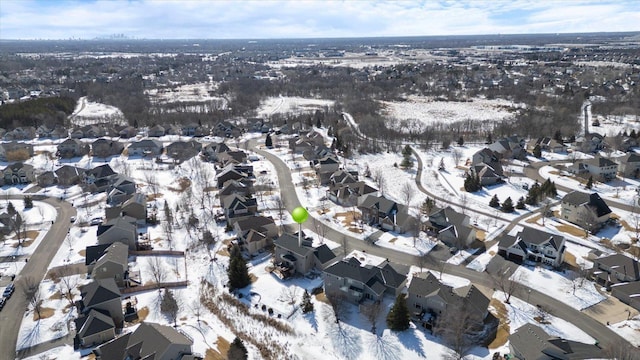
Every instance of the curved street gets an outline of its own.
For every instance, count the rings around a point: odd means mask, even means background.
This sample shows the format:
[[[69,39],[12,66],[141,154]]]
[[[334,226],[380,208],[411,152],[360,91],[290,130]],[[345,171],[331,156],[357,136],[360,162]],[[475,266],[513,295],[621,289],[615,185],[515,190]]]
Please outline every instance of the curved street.
[[[603,347],[610,346],[626,342],[626,340],[593,318],[547,295],[530,288],[524,287],[513,295],[522,299],[526,297],[530,303],[553,309],[553,315],[565,320],[575,325],[597,340]],[[340,243],[342,238],[349,249],[356,249],[402,264],[419,266],[420,262],[418,257],[410,254],[376,246],[327,226],[326,231],[326,237]],[[283,202],[289,212],[300,204],[291,176],[291,172],[287,165],[278,157],[257,147],[257,141],[254,139],[248,142],[250,148],[270,161],[276,169]],[[459,265],[447,264],[444,268],[444,273],[469,279],[473,283],[491,289],[495,286],[489,272],[478,272]],[[423,264],[424,268],[440,271],[443,267],[441,262],[447,258],[436,258],[430,252]],[[508,262],[496,255],[487,269],[499,269]],[[314,232],[312,222],[308,221],[303,226]],[[440,252],[434,252],[446,256],[449,252]],[[422,170],[422,166],[419,162],[418,175]],[[434,197],[434,195],[424,191],[428,195]],[[526,216],[531,216],[530,212]]]
[[[42,201],[54,207],[57,212],[56,220],[44,237],[25,265],[20,274],[15,280],[16,289],[11,298],[7,300],[5,306],[0,313],[0,360],[15,360],[16,348],[20,326],[28,304],[23,291],[20,277],[29,276],[39,280],[43,279],[50,263],[62,244],[70,228],[70,217],[76,215],[76,210],[68,203],[59,199],[35,195],[31,197],[37,201]],[[18,195],[12,195],[8,199],[24,199]]]

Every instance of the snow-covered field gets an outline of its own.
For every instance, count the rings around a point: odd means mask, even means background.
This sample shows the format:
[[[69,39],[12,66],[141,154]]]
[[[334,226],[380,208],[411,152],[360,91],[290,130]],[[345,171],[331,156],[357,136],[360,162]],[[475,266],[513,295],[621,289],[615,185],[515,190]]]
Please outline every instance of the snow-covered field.
[[[258,116],[267,117],[274,114],[278,114],[291,113],[295,114],[306,113],[312,113],[318,110],[324,110],[325,107],[332,108],[335,102],[336,101],[323,99],[313,99],[297,97],[284,97],[275,97],[269,98],[260,104],[257,110]]]
[[[428,127],[437,123],[444,124],[463,121],[483,122],[508,120],[514,118],[514,113],[519,108],[511,102],[500,99],[491,100],[480,98],[475,98],[470,101],[438,101],[432,98],[415,96],[411,96],[404,102],[382,102],[385,115],[389,118],[386,124],[388,128],[407,133],[411,131],[419,133],[423,131]]]
[[[80,97],[73,114],[69,117],[72,123],[72,124],[82,126],[97,123],[115,123],[126,124],[126,121],[121,110],[112,106],[100,103],[88,101],[86,97]]]

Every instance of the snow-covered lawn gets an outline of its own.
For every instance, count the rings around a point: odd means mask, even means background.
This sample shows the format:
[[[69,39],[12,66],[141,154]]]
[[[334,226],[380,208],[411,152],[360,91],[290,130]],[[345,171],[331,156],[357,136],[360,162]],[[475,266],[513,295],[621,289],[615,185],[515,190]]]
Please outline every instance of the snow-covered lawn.
[[[70,117],[73,124],[81,126],[91,124],[108,122],[112,123],[116,122],[122,124],[126,123],[124,116],[121,110],[113,106],[95,102],[88,101],[86,97],[81,97],[77,103],[74,112]]]
[[[580,279],[579,275],[569,270],[563,273],[561,273],[538,266],[534,267],[530,266],[519,266],[510,279],[556,299],[578,310],[582,310],[598,303],[606,299],[606,297],[600,294],[593,283],[585,279]]]
[[[261,103],[257,110],[258,115],[267,117],[274,114],[291,113],[296,114],[314,112],[317,110],[323,111],[325,107],[332,108],[335,102],[334,100],[318,99],[313,99],[297,97],[284,97],[273,97],[267,99]]]
[[[623,338],[630,342],[633,346],[640,347],[640,336],[638,335],[640,331],[640,315],[627,320],[612,324],[608,326],[611,330],[619,334]]]
[[[489,263],[498,252],[498,244],[496,244],[488,249],[483,253],[479,255],[466,266],[466,267],[474,270],[479,272],[483,272],[486,268]]]
[[[44,237],[51,226],[52,222],[56,220],[57,214],[56,210],[51,205],[38,201],[33,201],[33,208],[29,209],[24,209],[24,202],[20,200],[9,200],[16,210],[21,216],[26,223],[27,237],[22,246],[18,246],[18,240],[13,232],[4,239],[0,245],[0,257],[21,256],[28,256],[34,252]],[[20,271],[24,264],[6,262],[0,264],[0,273],[12,274],[16,271]],[[3,212],[6,212],[8,204],[6,200],[0,203]],[[4,193],[9,193],[8,188]],[[23,260],[18,261],[23,263]]]

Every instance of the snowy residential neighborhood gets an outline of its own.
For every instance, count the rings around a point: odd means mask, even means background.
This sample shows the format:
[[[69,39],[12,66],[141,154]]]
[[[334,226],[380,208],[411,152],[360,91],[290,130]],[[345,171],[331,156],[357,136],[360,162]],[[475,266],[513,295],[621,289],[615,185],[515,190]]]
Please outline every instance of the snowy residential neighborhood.
[[[151,115],[184,120],[184,114],[201,114],[192,121],[157,121],[128,116],[134,107],[109,105],[109,96],[79,96],[65,114],[60,110],[65,125],[18,126],[0,130],[0,293],[0,359],[372,359],[640,359],[640,164],[638,115],[622,114],[607,116],[591,111],[604,98],[580,94],[579,114],[569,114],[580,129],[574,134],[565,130],[537,137],[498,128],[528,115],[530,105],[493,95],[471,94],[463,100],[418,94],[372,101],[386,120],[379,122],[355,104],[342,99],[283,91],[277,96],[263,96],[240,116],[233,112],[241,94],[211,74],[190,82],[168,81],[177,69],[164,68],[138,77]],[[394,68],[414,57],[436,64],[459,53],[409,51],[393,45],[388,53],[334,53],[325,48],[323,56],[310,55],[315,49],[267,60],[250,78],[275,84],[285,78],[313,74],[317,68],[348,72],[360,82],[379,75],[388,80],[401,73]],[[230,54],[196,54],[197,61],[207,67]],[[470,48],[488,70],[497,71],[484,50]],[[31,95],[1,104],[0,109],[46,98]],[[110,74],[87,84],[96,88],[119,81]],[[108,62],[113,56],[102,52],[86,56]],[[181,56],[146,54],[159,62]],[[580,60],[580,66],[597,68],[605,64]],[[438,129],[450,135],[445,138],[429,138]],[[219,71],[225,79],[243,72]],[[208,123],[201,119],[213,113],[220,117]],[[620,69],[638,72],[638,64]],[[121,58],[136,59],[134,52]]]

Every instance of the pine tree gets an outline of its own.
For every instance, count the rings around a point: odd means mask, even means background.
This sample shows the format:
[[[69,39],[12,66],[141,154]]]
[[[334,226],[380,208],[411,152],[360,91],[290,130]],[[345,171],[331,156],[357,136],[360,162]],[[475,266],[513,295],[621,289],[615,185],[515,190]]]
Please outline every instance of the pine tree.
[[[498,198],[497,195],[498,194],[495,194],[490,201],[489,204],[490,207],[496,208],[500,207],[500,203]]]
[[[403,148],[402,153],[402,155],[406,157],[411,156],[412,152],[411,146],[407,145]]]
[[[405,295],[401,293],[397,297],[395,302],[388,314],[386,320],[388,328],[395,331],[403,331],[408,329],[410,324],[410,315],[406,303]]]
[[[274,147],[273,146],[271,135],[272,134],[267,134],[265,141],[265,147],[270,148]]]
[[[515,210],[514,209],[513,203],[510,197],[509,197],[502,202],[501,210],[502,212],[511,213]]]
[[[491,144],[493,143],[492,136],[491,132],[489,132],[487,136],[486,143],[487,144]]]
[[[311,303],[311,299],[310,295],[306,289],[305,290],[302,296],[302,301],[301,303],[302,311],[304,314],[315,311],[314,310],[314,306],[312,302]]]
[[[412,159],[408,156],[405,156],[400,164],[401,167],[405,169],[410,169],[413,167],[413,163]]]
[[[179,309],[178,303],[176,299],[171,291],[167,289],[165,289],[164,293],[161,300],[160,307],[161,312],[170,318],[170,319],[176,326],[177,317]]]
[[[229,264],[228,269],[229,287],[231,291],[243,288],[249,285],[251,282],[246,263],[244,259],[238,246],[234,245],[231,250]]]
[[[525,199],[524,197],[520,197],[516,205],[516,209],[517,209],[521,210],[526,208],[525,203]]]
[[[25,196],[23,200],[25,209],[29,209],[33,208],[33,201],[31,197],[29,196]]]
[[[246,348],[243,342],[240,338],[236,337],[230,345],[227,355],[227,359],[240,360],[246,360],[248,357],[248,353]]]
[[[586,189],[592,189],[593,185],[593,178],[591,175],[588,179],[588,180],[586,184]]]
[[[457,142],[458,145],[460,146],[464,145],[464,141],[463,136],[460,136]]]
[[[13,215],[17,213],[17,212],[12,202],[10,200],[7,206],[7,212],[9,215]]]

